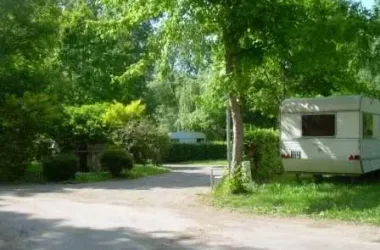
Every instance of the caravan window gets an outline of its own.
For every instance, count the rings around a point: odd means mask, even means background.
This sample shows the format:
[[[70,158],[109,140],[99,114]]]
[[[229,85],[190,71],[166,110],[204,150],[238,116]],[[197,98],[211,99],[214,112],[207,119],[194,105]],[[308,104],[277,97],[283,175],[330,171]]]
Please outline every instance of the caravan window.
[[[363,137],[372,137],[373,135],[373,115],[368,113],[364,113],[362,114],[363,126]]]
[[[302,115],[302,136],[335,136],[336,130],[336,123],[335,118],[336,120],[335,114],[320,114],[318,115]]]

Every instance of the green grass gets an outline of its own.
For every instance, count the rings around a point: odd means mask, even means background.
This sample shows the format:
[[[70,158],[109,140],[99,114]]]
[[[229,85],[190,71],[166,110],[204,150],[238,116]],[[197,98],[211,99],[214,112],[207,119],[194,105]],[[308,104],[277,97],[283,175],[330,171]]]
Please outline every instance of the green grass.
[[[162,174],[170,172],[170,170],[166,168],[162,167],[158,167],[150,165],[143,166],[141,165],[136,165],[131,171],[116,179],[135,179],[149,176]],[[109,180],[113,179],[109,172],[90,172],[86,173],[77,173],[75,179],[66,181],[63,183],[87,183],[100,182]],[[42,165],[38,163],[31,163],[28,167],[23,178],[18,182],[25,183],[48,183],[43,177],[42,172]]]
[[[144,177],[162,174],[170,172],[170,170],[166,168],[148,165],[144,166],[140,165],[136,165],[130,172],[123,174],[121,177],[115,178],[120,180],[123,179],[136,179]],[[69,182],[74,183],[85,183],[100,182],[109,180],[113,179],[110,173],[108,172],[91,172],[87,173],[77,173],[75,180]]]
[[[170,170],[164,167],[159,167],[148,165],[144,166],[137,166],[130,171],[127,175],[127,178],[130,179],[135,179],[149,176],[162,174],[170,172]]]
[[[227,160],[203,160],[201,161],[189,161],[176,163],[176,164],[187,165],[193,165],[210,166],[227,166]]]
[[[288,216],[298,216],[309,217],[319,219],[329,219],[347,221],[352,221],[358,223],[367,223],[380,225],[380,180],[362,180],[357,183],[350,183],[347,178],[333,178],[327,179],[320,183],[315,183],[311,178],[307,178],[297,181],[294,177],[284,176],[268,184],[265,184],[253,187],[250,193],[242,195],[232,195],[227,193],[223,183],[213,194],[212,201],[215,206],[236,209],[240,211],[258,214],[266,214]]]

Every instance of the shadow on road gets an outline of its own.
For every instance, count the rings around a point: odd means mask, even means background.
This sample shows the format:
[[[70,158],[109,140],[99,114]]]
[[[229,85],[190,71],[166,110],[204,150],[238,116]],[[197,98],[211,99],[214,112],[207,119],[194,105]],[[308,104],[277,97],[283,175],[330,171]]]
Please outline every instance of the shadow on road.
[[[99,189],[122,190],[148,190],[157,188],[168,189],[180,189],[189,188],[210,187],[210,169],[193,167],[168,167],[173,171],[170,173],[131,180],[117,180],[104,182],[80,184],[56,184],[34,185],[35,184],[18,186],[17,185],[11,186],[0,186],[0,195],[14,195],[22,197],[35,195],[40,193],[61,192],[72,192],[72,190],[81,189]],[[222,170],[218,171],[222,173]]]
[[[174,232],[139,232],[132,227],[110,228],[102,228],[99,226],[93,228],[87,227],[86,228],[69,225],[65,220],[32,218],[29,214],[10,212],[0,212],[0,249],[15,250],[33,249],[48,250],[87,250],[105,250],[121,249],[136,250],[142,249],[147,250],[157,250],[161,249],[170,250],[181,250],[212,249],[227,250],[231,249],[238,250],[265,250],[256,248],[238,247],[230,245],[208,245],[208,242],[198,236],[185,233],[181,234]]]

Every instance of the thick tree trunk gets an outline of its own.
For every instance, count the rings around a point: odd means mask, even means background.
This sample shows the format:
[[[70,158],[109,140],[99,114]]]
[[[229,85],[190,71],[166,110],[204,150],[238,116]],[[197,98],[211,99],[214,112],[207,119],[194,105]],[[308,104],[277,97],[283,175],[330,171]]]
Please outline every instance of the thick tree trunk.
[[[244,136],[244,128],[242,116],[241,111],[241,104],[238,96],[230,95],[229,100],[231,111],[233,126],[233,136],[232,157],[232,168],[233,168],[241,164],[243,158]]]

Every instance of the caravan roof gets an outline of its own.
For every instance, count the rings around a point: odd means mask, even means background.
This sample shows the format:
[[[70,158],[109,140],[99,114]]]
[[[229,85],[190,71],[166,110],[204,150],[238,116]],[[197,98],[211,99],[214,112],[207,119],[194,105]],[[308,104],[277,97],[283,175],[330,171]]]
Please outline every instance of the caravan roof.
[[[283,113],[309,113],[320,112],[343,111],[353,111],[360,110],[360,108],[363,96],[359,95],[353,95],[351,96],[336,96],[316,98],[310,98],[288,99],[284,100],[281,105],[280,110]]]
[[[181,139],[198,138],[204,138],[206,137],[204,133],[200,132],[192,132],[180,131],[178,132],[171,132],[170,131],[169,136],[174,139],[176,138]]]

